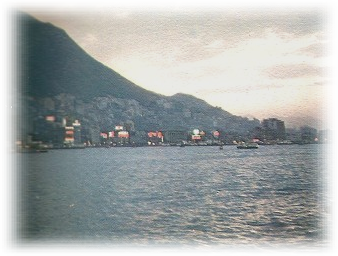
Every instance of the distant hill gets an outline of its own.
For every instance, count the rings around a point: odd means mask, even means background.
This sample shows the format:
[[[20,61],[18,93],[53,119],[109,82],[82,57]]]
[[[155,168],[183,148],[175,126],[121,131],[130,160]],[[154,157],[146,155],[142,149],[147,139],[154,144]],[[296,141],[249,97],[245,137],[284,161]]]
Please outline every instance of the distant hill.
[[[307,126],[315,128],[321,130],[330,128],[334,129],[335,126],[334,125],[327,122],[325,122],[318,118],[316,118],[312,116],[298,115],[293,115],[295,116],[279,117],[281,120],[284,120],[287,127],[290,128],[298,129],[303,126]]]
[[[18,19],[19,23],[18,38],[18,62],[20,73],[20,89],[22,93],[22,99],[24,103],[23,114],[27,119],[27,132],[32,132],[34,128],[34,120],[40,116],[51,114],[69,116],[80,119],[82,124],[91,132],[108,129],[122,123],[131,123],[134,130],[173,129],[185,129],[200,128],[208,130],[219,129],[244,133],[252,129],[259,124],[258,120],[251,120],[233,115],[221,109],[210,105],[204,101],[189,95],[177,94],[170,97],[161,95],[144,89],[136,85],[119,74],[91,57],[68,36],[65,31],[48,23],[43,23],[26,14],[19,14]]]

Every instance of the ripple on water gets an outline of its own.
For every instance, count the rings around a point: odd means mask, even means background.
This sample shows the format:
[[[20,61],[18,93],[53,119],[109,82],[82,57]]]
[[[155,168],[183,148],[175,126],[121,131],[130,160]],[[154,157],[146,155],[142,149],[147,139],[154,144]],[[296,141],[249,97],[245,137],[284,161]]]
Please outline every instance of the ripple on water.
[[[257,151],[246,151],[238,150],[234,147],[226,147],[221,151],[213,147],[190,147],[182,148],[174,147],[152,148],[93,149],[65,151],[51,151],[42,158],[39,154],[24,155],[28,168],[21,174],[25,184],[23,188],[24,214],[23,234],[30,239],[51,238],[66,238],[102,240],[114,243],[124,242],[140,244],[194,244],[200,245],[221,244],[247,244],[300,243],[309,242],[319,245],[323,232],[320,198],[324,198],[320,176],[321,166],[318,165],[322,160],[317,148],[312,145],[301,147],[293,146],[260,147]]]

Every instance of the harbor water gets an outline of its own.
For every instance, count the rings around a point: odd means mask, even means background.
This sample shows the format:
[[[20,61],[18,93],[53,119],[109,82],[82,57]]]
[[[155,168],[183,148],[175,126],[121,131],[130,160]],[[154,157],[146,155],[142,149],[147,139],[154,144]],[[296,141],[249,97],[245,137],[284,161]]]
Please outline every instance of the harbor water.
[[[320,145],[276,145],[247,150],[238,149],[234,146],[225,146],[223,150],[213,146],[169,147],[147,147],[93,148],[66,150],[51,150],[47,153],[25,154],[16,154],[21,164],[18,170],[18,235],[20,241],[29,242],[54,241],[64,243],[80,242],[155,246],[180,245],[268,245],[320,246],[325,240],[326,190],[326,176],[324,147]]]

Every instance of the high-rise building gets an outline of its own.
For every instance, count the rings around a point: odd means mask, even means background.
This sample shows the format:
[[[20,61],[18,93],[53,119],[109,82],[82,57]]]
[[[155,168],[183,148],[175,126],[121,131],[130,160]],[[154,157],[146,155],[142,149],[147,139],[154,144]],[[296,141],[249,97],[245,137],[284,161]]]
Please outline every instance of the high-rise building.
[[[276,118],[267,118],[269,119],[264,119],[262,122],[262,126],[264,134],[265,139],[268,140],[285,140],[286,138],[285,126],[284,121],[282,121]]]
[[[316,129],[309,126],[302,126],[300,129],[301,134],[301,138],[302,142],[309,143],[314,142],[319,139],[317,137],[317,131]]]
[[[66,126],[65,129],[65,133],[64,144],[71,145],[75,144],[74,143],[74,127],[72,126]]]
[[[77,145],[81,144],[81,123],[77,120],[75,120],[72,125],[73,125],[74,129],[74,144]]]
[[[67,122],[68,126],[65,126],[64,129],[65,131],[64,144],[68,146],[80,145],[81,143],[81,123],[77,120],[76,119],[73,123],[69,120],[67,120]]]

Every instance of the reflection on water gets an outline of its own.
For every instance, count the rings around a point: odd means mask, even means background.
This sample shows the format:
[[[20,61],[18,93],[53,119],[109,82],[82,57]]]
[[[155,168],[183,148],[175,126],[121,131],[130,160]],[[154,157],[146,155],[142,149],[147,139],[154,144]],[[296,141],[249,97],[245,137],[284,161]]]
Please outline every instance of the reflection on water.
[[[320,145],[263,146],[256,150],[239,150],[235,147],[229,146],[220,151],[217,147],[184,147],[124,148],[97,148],[81,150],[56,150],[43,154],[21,154],[25,168],[21,172],[22,191],[20,217],[22,215],[21,238],[35,241],[44,240],[71,241],[103,241],[115,244],[123,243],[142,244],[178,244],[182,245],[197,244],[217,244],[221,245],[244,244],[320,244],[324,239],[325,230],[323,222],[325,201],[323,160]]]

